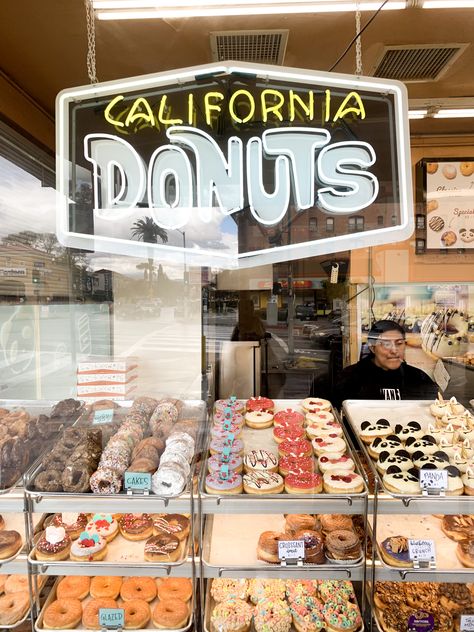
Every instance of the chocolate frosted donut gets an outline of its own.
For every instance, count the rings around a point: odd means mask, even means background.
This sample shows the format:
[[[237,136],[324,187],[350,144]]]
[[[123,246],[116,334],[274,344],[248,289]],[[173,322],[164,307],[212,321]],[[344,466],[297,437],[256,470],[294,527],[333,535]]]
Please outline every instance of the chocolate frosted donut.
[[[352,560],[359,559],[361,555],[361,551],[360,542],[358,536],[352,531],[340,529],[341,530],[336,530],[326,535],[326,541],[327,557],[336,560]]]
[[[179,550],[180,542],[176,536],[162,533],[151,537],[145,543],[144,555],[146,560],[151,561],[169,561],[167,562],[175,561],[179,556]]]
[[[42,472],[36,477],[34,484],[36,490],[50,492],[55,492],[62,491],[62,477],[63,471],[56,469],[49,469]]]
[[[180,514],[159,514],[153,518],[153,525],[155,534],[159,535],[161,532],[169,535],[173,535],[180,540],[183,540],[189,532],[190,526],[189,518]]]
[[[90,491],[90,485],[89,481],[90,477],[90,473],[87,467],[87,461],[77,462],[74,465],[66,466],[61,478],[62,485],[65,492],[82,493]]]

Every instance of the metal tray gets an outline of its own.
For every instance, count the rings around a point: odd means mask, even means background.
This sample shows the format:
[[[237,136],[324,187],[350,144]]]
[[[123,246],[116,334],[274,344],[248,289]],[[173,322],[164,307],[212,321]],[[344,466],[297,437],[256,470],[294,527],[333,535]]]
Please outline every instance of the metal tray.
[[[216,603],[213,599],[210,593],[212,580],[207,580],[206,591],[204,613],[204,632],[211,632],[211,615]],[[362,619],[362,623],[361,627],[356,630],[356,632],[364,632],[364,623]],[[250,628],[250,632],[255,632],[255,628],[253,624],[253,618]],[[297,632],[295,627],[292,623],[290,630],[290,632]],[[322,628],[321,632],[327,631],[327,628]]]
[[[50,415],[53,407],[59,400],[16,400],[0,399],[0,407],[13,411],[17,409],[24,409],[33,416],[37,416],[41,414]],[[25,469],[14,483],[6,487],[0,486],[0,496],[22,487],[23,481],[23,476],[27,470],[31,467],[33,461],[30,461]],[[65,422],[61,422],[58,418],[58,425]],[[44,445],[44,451],[47,447],[47,444]],[[1,464],[0,466],[0,473],[1,471]]]
[[[345,441],[348,447],[347,451],[354,460],[356,472],[361,475],[364,481],[364,492],[352,494],[331,494],[324,492],[316,494],[288,494],[284,492],[277,494],[209,494],[205,488],[205,480],[207,473],[207,459],[203,470],[199,486],[204,513],[213,513],[230,511],[250,513],[254,511],[272,513],[280,513],[284,511],[295,513],[356,513],[366,513],[366,508],[368,493],[367,480],[349,435],[343,427]],[[266,429],[254,429],[244,426],[242,434],[239,438],[244,441],[244,453],[249,449],[262,448],[276,453],[279,447],[273,439],[273,426]],[[276,412],[290,408],[295,410],[302,411],[300,400],[274,400]],[[206,446],[206,454],[210,454],[208,449],[211,439],[209,435]],[[337,420],[337,415],[333,409],[333,414]]]
[[[256,551],[259,535],[266,530],[283,531],[284,518],[283,514],[243,514],[233,515],[218,514],[207,516],[204,530],[201,554],[206,576],[219,577],[284,577],[292,578],[296,575],[313,576],[323,579],[341,579],[362,580],[364,571],[364,558],[355,561],[327,562],[323,564],[284,565],[268,563],[257,559]],[[229,542],[239,542],[239,547],[229,546]],[[361,542],[361,552],[365,545]]]
[[[62,577],[57,577],[57,578],[45,602],[37,619],[34,624],[35,630],[38,632],[42,632],[50,628],[43,628],[43,619],[44,613],[49,604],[56,599],[56,595],[57,587]],[[177,629],[173,629],[173,632],[185,632],[191,628],[193,623],[194,607],[193,608],[194,599],[194,595],[189,603],[190,616],[188,622],[185,627]],[[156,632],[166,630],[165,628],[155,628],[151,619],[147,626],[139,629],[150,630],[155,630]],[[89,632],[89,630],[83,627],[81,622],[78,627],[72,628],[80,632]],[[154,605],[158,602],[157,598],[151,602],[150,607],[152,610]],[[90,597],[87,597],[81,602],[86,604]],[[121,603],[120,596],[117,601]]]
[[[424,429],[430,424],[435,422],[429,411],[429,406],[433,401],[415,400],[385,401],[381,400],[345,400],[343,404],[343,415],[347,420],[356,436],[360,436],[361,425],[364,420],[373,420],[384,418],[394,425],[398,423],[405,424],[412,420],[417,420]],[[378,489],[382,490],[385,499],[398,499],[406,506],[410,506],[413,512],[419,513],[470,514],[469,507],[465,505],[472,502],[472,496],[467,495],[455,496],[438,496],[418,494],[414,495],[407,495],[394,493],[386,489],[380,476],[375,466],[374,459],[369,455],[367,445],[359,439],[361,449],[374,474]],[[384,507],[380,504],[380,500],[384,500],[383,496],[379,499],[378,512],[391,513],[396,511],[393,505]]]

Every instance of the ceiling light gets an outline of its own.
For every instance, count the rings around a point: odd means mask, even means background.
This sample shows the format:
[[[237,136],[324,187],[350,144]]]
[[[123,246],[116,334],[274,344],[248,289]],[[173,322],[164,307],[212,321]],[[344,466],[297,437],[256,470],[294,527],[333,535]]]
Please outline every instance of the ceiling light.
[[[324,0],[208,0],[204,2],[193,0],[93,0],[93,5],[97,18],[103,20],[157,18],[173,18],[248,15],[290,14],[333,12],[347,12],[354,11],[358,8],[363,11],[375,11],[380,8],[381,0]],[[406,0],[389,0],[383,9],[404,9],[407,5]]]
[[[460,8],[474,8],[474,0],[424,0],[422,8],[429,9],[441,9],[445,8],[449,9]]]
[[[411,119],[422,119],[426,117],[428,113],[428,108],[423,108],[425,109],[409,110],[408,118]]]
[[[435,118],[463,118],[474,117],[474,108],[464,108],[444,109],[440,108],[433,116]]]

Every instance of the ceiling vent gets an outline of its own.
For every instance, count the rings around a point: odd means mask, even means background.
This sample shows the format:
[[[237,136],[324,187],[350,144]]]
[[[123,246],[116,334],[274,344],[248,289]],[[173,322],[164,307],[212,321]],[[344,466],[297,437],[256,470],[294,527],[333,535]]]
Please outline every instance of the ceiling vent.
[[[405,82],[414,82],[435,81],[439,79],[467,48],[468,44],[428,44],[426,45],[402,46],[391,46],[385,47],[379,60],[374,69],[373,76],[388,79],[399,80]]]
[[[210,32],[210,41],[213,61],[217,62],[229,60],[282,65],[285,54],[289,30],[270,30],[266,31],[247,30],[243,31],[232,31]]]

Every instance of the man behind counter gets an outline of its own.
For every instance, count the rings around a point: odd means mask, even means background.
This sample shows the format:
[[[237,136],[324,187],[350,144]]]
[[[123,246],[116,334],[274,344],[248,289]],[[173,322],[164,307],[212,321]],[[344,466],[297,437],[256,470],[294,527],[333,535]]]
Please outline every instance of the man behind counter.
[[[439,389],[436,383],[423,371],[406,363],[404,359],[406,342],[404,329],[394,321],[386,320],[381,320],[374,323],[368,334],[368,341],[369,355],[358,362],[345,368],[339,376],[334,387],[332,400],[335,407],[340,408],[343,401],[347,399],[375,399],[380,400],[423,399],[432,399],[436,397]]]

